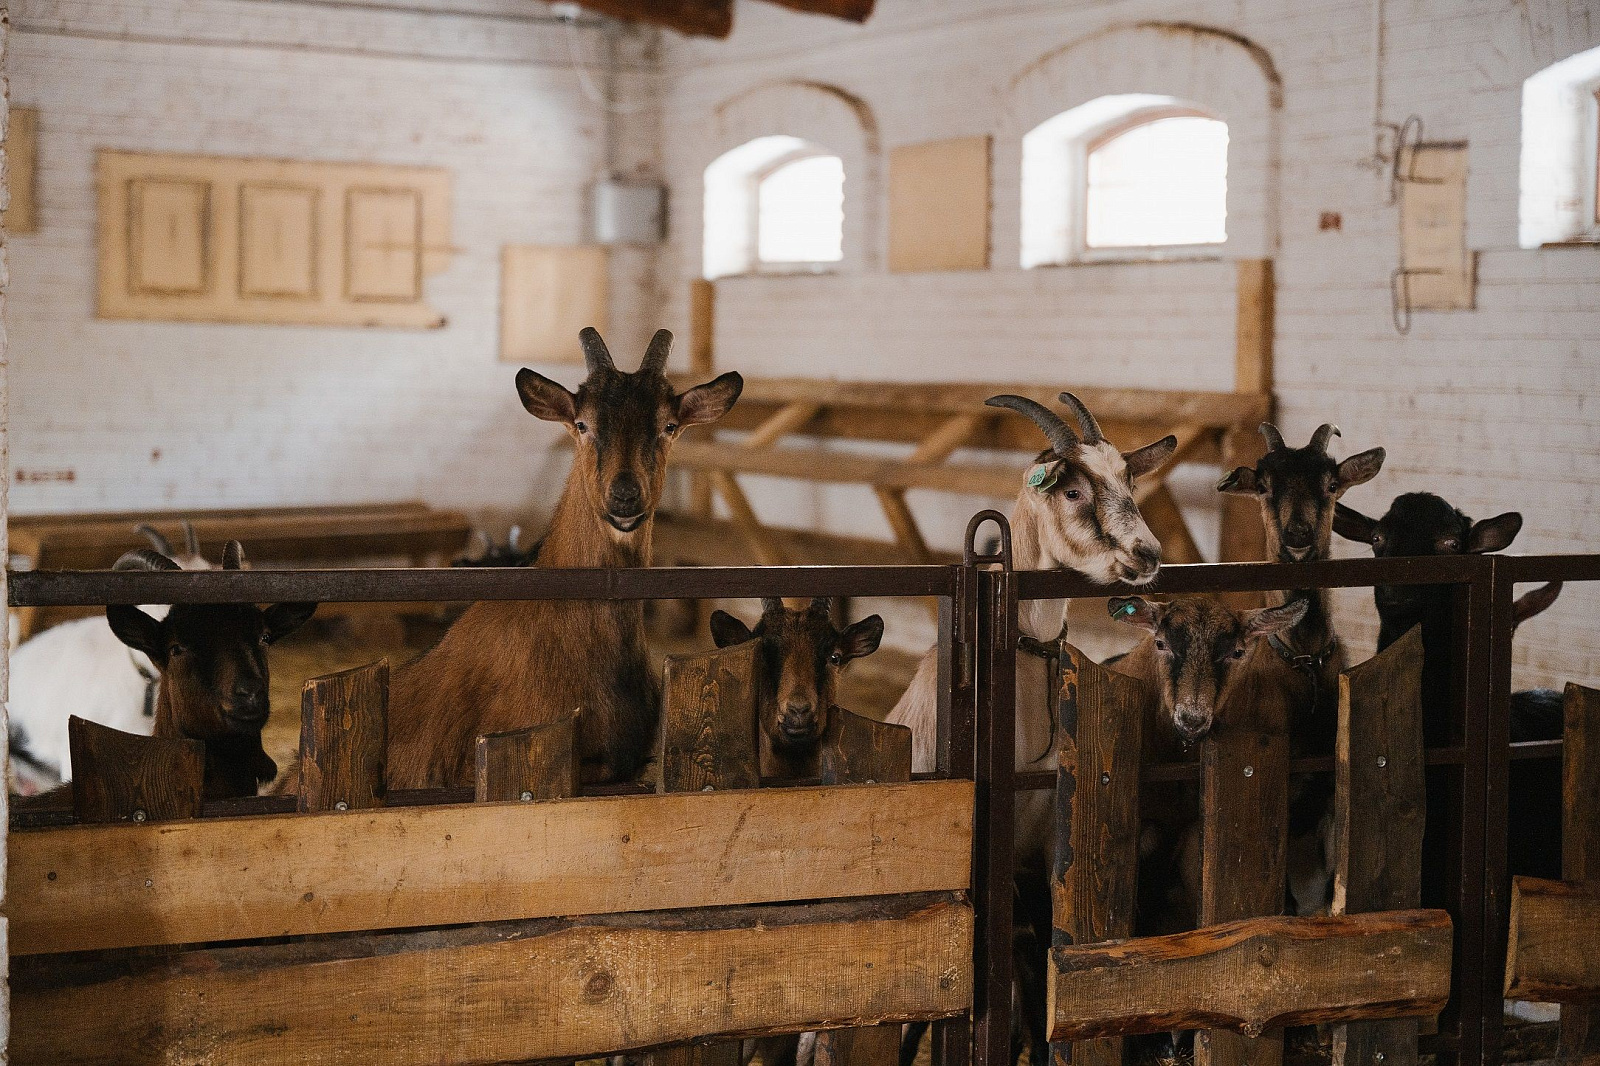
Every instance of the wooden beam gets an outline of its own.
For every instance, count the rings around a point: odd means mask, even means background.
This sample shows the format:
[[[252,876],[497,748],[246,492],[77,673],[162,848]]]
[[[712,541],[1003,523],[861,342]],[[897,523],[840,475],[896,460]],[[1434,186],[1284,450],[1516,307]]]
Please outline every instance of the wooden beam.
[[[1174,467],[1190,458],[1210,432],[1207,427],[1187,422],[1174,428],[1171,434],[1177,438],[1176,446],[1166,461],[1157,468],[1142,476],[1134,491],[1135,503],[1142,505],[1154,493],[1166,487],[1166,477]]]
[[[1318,918],[1269,917],[1249,919],[1182,933],[1102,944],[1053,948],[1051,970],[1052,1040],[1078,1040],[1112,1034],[1134,1034],[1186,1029],[1225,1029],[1253,1036],[1285,1026],[1433,1014],[1443,1008],[1449,996],[1452,928],[1448,914],[1434,909]]]
[[[386,720],[389,673],[387,659],[371,664],[308,680],[303,687],[298,798],[299,812],[363,809],[382,806],[385,792]]]
[[[523,803],[397,808],[320,815],[204,819],[155,825],[77,826],[11,833],[7,877],[10,948],[15,955],[506,920],[966,888],[970,879],[973,785],[950,780],[896,785],[783,789],[674,796],[626,796]]]
[[[874,487],[873,491],[879,502],[885,517],[894,535],[896,544],[911,564],[924,564],[932,561],[932,554],[922,535],[906,500],[904,490],[896,488]]]
[[[477,802],[530,801],[569,798],[577,795],[579,783],[579,761],[576,749],[577,715],[575,711],[571,719],[514,731],[477,736],[475,750],[475,797]]]
[[[1260,504],[1254,498],[1224,494],[1221,499],[1220,561],[1261,561],[1266,559],[1266,539]],[[1223,432],[1221,462],[1225,474],[1240,466],[1253,467],[1265,452],[1265,444],[1256,426],[1239,425]]]
[[[908,458],[911,463],[936,463],[942,461],[964,444],[981,425],[992,420],[990,415],[970,412],[953,415],[941,423],[919,443]]]
[[[1246,259],[1237,261],[1236,308],[1236,393],[1270,396],[1274,390],[1273,358],[1275,299],[1274,265],[1271,259]]]
[[[1600,690],[1571,683],[1564,690],[1563,795],[1562,874],[1567,882],[1600,882],[1600,807],[1595,798],[1600,795]],[[1576,1004],[1562,1008],[1560,1054],[1562,1063],[1579,1063],[1589,1066],[1600,1062],[1600,1007]],[[1595,941],[1591,935],[1584,942],[1592,949]]]
[[[712,373],[714,362],[715,283],[709,279],[697,279],[690,280],[689,287],[690,325],[689,364],[689,373],[697,378],[701,378]]]
[[[778,541],[761,523],[755,514],[749,500],[730,471],[708,465],[703,467],[711,484],[722,498],[734,525],[748,543],[759,565],[768,566],[788,565],[787,557]],[[693,447],[704,448],[708,454],[722,454],[725,450],[716,445],[692,445],[688,442],[680,442],[677,448]]]
[[[1163,561],[1170,563],[1199,563],[1205,560],[1169,487],[1164,483],[1148,494],[1140,504],[1141,514],[1161,544]]]
[[[80,823],[151,822],[198,818],[202,807],[206,746],[200,741],[174,737],[157,737],[132,734],[72,715],[68,722],[69,745],[75,777],[70,786],[75,817]]]
[[[747,449],[767,448],[783,437],[797,431],[813,418],[822,405],[808,401],[797,401],[782,406],[742,440],[739,442],[741,447]]]
[[[708,565],[765,565],[744,538],[741,530],[729,521],[701,519],[679,514],[658,513],[655,529],[655,557],[659,565],[686,563]],[[779,551],[796,565],[843,565],[850,564],[901,565],[906,560],[898,546],[889,542],[800,530],[769,527],[765,532]],[[960,561],[960,553],[934,549],[932,553],[934,563],[956,563]]]
[[[667,793],[699,792],[717,789],[755,789],[759,784],[756,732],[757,716],[755,675],[761,642],[752,640],[731,647],[701,654],[668,656],[665,663],[664,706],[660,743],[658,792]]]
[[[814,482],[856,484],[903,489],[921,488],[1005,498],[1013,497],[1022,485],[1022,472],[1014,466],[965,464],[944,466],[907,463],[904,459],[866,456],[814,448],[731,449],[721,445],[681,441],[674,448],[672,462],[685,468],[716,473],[752,473]]]
[[[870,784],[908,782],[911,776],[912,732],[909,727],[876,721],[836,707],[821,749],[820,768],[823,784]]]
[[[11,1054],[16,1062],[87,1063],[251,1062],[429,1064],[581,1059],[695,1039],[951,1016],[971,1004],[973,911],[960,897],[937,895],[801,905],[542,921],[131,957],[63,965],[50,958],[13,966]],[[711,867],[684,876],[710,881]],[[512,807],[525,816],[544,804]]]
[[[829,16],[863,24],[873,12],[875,0],[766,0],[771,3],[800,12]]]
[[[733,0],[579,0],[583,7],[609,17],[661,26],[691,36],[726,38],[732,30]]]
[[[1425,797],[1421,695],[1423,648],[1420,626],[1367,661],[1339,674],[1334,823],[1335,885],[1331,911],[1334,915],[1414,908],[1420,906]],[[1348,1024],[1334,1030],[1333,1066],[1415,1066],[1419,1023],[1414,1018]]]
[[[1600,1003],[1600,951],[1595,950],[1600,938],[1600,882],[1555,881],[1521,876],[1514,877],[1504,992],[1506,999],[1594,1006]]]

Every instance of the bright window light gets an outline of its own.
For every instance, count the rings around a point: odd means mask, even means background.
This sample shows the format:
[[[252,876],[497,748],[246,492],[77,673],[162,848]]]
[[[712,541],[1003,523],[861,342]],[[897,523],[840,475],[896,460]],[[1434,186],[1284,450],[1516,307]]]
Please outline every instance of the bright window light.
[[[1222,121],[1196,116],[1162,117],[1133,127],[1103,142],[1088,154],[1087,168],[1085,244],[1091,248],[1156,247],[1223,243],[1226,239],[1226,213],[1228,125]]]
[[[843,189],[844,173],[841,158],[829,155],[812,155],[782,165],[767,173],[760,181],[757,193],[757,258],[763,263],[826,263],[842,260]]]

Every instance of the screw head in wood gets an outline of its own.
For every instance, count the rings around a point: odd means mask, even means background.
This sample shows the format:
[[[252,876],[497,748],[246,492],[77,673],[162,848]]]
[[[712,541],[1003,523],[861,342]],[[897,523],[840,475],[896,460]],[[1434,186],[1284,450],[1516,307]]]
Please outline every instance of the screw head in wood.
[[[1243,769],[1243,774],[1246,778],[1253,777],[1254,771],[1253,766],[1246,765]]]
[[[1387,760],[1386,756],[1380,756],[1377,757],[1376,763],[1379,768],[1385,768],[1387,764]]]
[[[341,800],[334,803],[334,809],[338,811],[346,811],[349,809],[349,805],[347,801]]]
[[[147,888],[153,887],[153,879],[146,879],[143,885]]]
[[[1380,1050],[1374,1052],[1374,1061],[1377,1063],[1383,1063],[1386,1059],[1386,1054]]]
[[[528,790],[523,790],[520,794],[519,799],[523,802],[528,802],[533,800],[533,793]]]
[[[1110,784],[1111,776],[1108,771],[1103,771],[1100,776],[1100,782],[1103,786]]]
[[[145,822],[148,818],[147,812],[143,809],[135,809],[131,816],[133,821],[138,822]]]

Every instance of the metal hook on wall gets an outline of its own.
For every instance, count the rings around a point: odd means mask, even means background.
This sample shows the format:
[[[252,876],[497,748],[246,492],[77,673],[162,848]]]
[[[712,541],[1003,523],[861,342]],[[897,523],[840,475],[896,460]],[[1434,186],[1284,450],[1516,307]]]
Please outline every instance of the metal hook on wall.
[[[1411,114],[1397,129],[1393,155],[1391,161],[1391,172],[1386,204],[1392,206],[1398,202],[1400,185],[1406,183],[1429,184],[1443,184],[1443,180],[1415,177],[1414,170],[1416,149],[1422,143],[1423,123],[1419,115]]]

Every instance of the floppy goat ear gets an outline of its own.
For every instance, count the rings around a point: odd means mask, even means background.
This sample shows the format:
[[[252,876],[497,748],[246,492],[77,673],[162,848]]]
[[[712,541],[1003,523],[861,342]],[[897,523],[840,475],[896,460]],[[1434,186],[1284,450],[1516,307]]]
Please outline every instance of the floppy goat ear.
[[[718,648],[726,648],[749,641],[753,636],[752,631],[744,622],[724,611],[716,610],[710,618],[709,625],[713,640]]]
[[[1309,608],[1309,600],[1298,599],[1275,607],[1262,608],[1244,612],[1245,631],[1247,636],[1258,638],[1280,633],[1294,626],[1303,619]]]
[[[1135,477],[1146,474],[1162,465],[1173,453],[1177,444],[1176,435],[1168,435],[1162,439],[1138,449],[1123,456],[1129,475]]]
[[[1238,467],[1219,482],[1217,489],[1220,493],[1247,496],[1258,496],[1262,494],[1263,488],[1253,467]]]
[[[572,424],[576,419],[576,396],[558,383],[527,368],[522,368],[516,374],[516,385],[522,404],[529,413],[542,420]]]
[[[1523,520],[1519,512],[1508,512],[1500,515],[1473,523],[1467,534],[1466,551],[1472,553],[1484,553],[1502,550],[1510,545],[1520,531]]]
[[[1518,597],[1513,604],[1514,626],[1519,625],[1547,609],[1555,602],[1563,587],[1563,582],[1557,581],[1547,583]]]
[[[1108,600],[1108,613],[1112,618],[1152,632],[1157,630],[1161,615],[1161,607],[1137,596],[1131,597],[1114,597]]]
[[[127,605],[111,605],[106,608],[106,616],[110,627],[115,636],[128,647],[142,652],[158,665],[163,665],[166,657],[166,647],[162,635],[161,623],[135,606]]]
[[[739,373],[730,371],[719,376],[710,382],[692,388],[677,398],[678,420],[684,426],[702,424],[714,422],[721,418],[732,408],[742,392],[743,380]]]
[[[1338,464],[1338,480],[1337,491],[1341,493],[1349,488],[1369,481],[1379,473],[1386,456],[1385,449],[1378,447],[1359,453],[1344,460]]]
[[[840,635],[838,646],[843,662],[869,655],[878,650],[884,631],[884,622],[880,616],[873,615],[849,625]]]
[[[316,611],[318,604],[314,603],[279,603],[268,607],[264,613],[267,626],[269,643],[274,642],[290,634],[306,623]]]
[[[1336,503],[1332,528],[1335,533],[1346,539],[1371,545],[1376,529],[1377,521],[1342,503]]]

